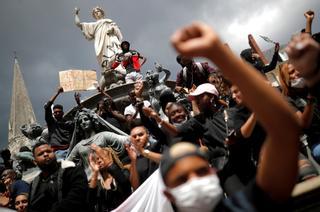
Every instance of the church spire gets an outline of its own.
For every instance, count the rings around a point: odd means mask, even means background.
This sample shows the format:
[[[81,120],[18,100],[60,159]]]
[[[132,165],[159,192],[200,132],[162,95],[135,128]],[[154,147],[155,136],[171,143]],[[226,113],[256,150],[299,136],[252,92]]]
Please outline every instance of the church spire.
[[[25,124],[35,123],[36,121],[35,115],[33,109],[24,81],[20,68],[17,56],[15,51],[14,53],[14,65],[13,69],[14,73],[13,81],[12,94],[11,105],[11,109],[9,121],[8,148],[13,153],[18,151],[21,146],[30,146],[30,141],[20,132],[20,127]]]

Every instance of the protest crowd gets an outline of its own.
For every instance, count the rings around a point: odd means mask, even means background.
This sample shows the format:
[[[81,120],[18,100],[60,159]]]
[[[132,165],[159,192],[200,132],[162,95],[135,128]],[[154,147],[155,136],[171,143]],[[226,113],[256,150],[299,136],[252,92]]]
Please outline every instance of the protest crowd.
[[[0,206],[21,212],[60,211],[81,211],[96,212],[119,211],[291,211],[295,209],[291,199],[293,188],[299,183],[314,179],[319,175],[320,151],[320,33],[312,33],[312,21],[315,16],[314,11],[307,11],[304,15],[306,19],[306,28],[289,39],[285,51],[289,59],[282,62],[279,53],[279,44],[275,42],[274,53],[271,63],[265,64],[254,48],[244,49],[238,57],[220,39],[214,30],[206,24],[197,22],[176,31],[171,38],[171,44],[178,54],[174,59],[182,67],[177,73],[175,87],[171,88],[165,84],[171,72],[159,64],[155,64],[155,70],[147,71],[145,77],[140,73],[146,58],[137,51],[132,50],[128,41],[121,41],[120,50],[112,60],[104,61],[109,71],[121,66],[127,71],[115,75],[131,86],[126,104],[113,101],[105,84],[97,89],[102,97],[95,109],[83,107],[79,92],[74,95],[77,105],[68,119],[64,115],[63,103],[57,104],[57,98],[65,92],[60,85],[44,106],[46,127],[36,124],[22,127],[22,131],[32,142],[32,147],[24,146],[14,155],[7,149],[0,151],[3,161],[1,165]],[[278,68],[278,84],[268,81],[267,74]],[[198,62],[193,58],[204,57],[208,62]],[[151,195],[155,191],[162,197]],[[83,31],[85,26],[77,22]]]

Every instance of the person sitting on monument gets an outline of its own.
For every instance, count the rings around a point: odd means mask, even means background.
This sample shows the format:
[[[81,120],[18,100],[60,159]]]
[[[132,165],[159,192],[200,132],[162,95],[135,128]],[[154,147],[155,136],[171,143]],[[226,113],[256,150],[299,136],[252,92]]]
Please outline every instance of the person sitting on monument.
[[[52,106],[59,94],[63,92],[63,88],[62,87],[58,87],[57,91],[44,106],[45,112],[45,121],[46,121],[49,134],[49,139],[48,141],[54,151],[56,155],[58,160],[60,159],[64,159],[66,156],[67,152],[73,132],[74,128],[74,122],[65,120],[63,116],[64,115],[63,106],[59,104],[54,105],[52,111],[51,108]],[[53,114],[52,112],[53,109]]]
[[[102,95],[102,99],[98,102],[97,107],[95,112],[102,118],[122,131],[128,134],[129,134],[130,131],[127,124],[127,121],[123,113],[119,109],[120,106],[121,108],[121,103],[120,105],[116,104],[111,96],[105,91],[98,90],[100,91]]]
[[[81,111],[77,114],[75,118],[76,122],[76,138],[72,139],[80,140],[79,142],[73,141],[71,142],[76,144],[70,151],[68,155],[67,160],[73,161],[78,163],[84,168],[88,178],[92,175],[91,171],[89,167],[89,163],[88,158],[90,151],[90,145],[94,143],[95,144],[102,147],[109,147],[116,151],[119,157],[124,156],[125,150],[124,144],[129,142],[129,137],[124,135],[119,135],[115,133],[107,131],[100,131],[100,124],[97,115],[93,111],[87,110],[89,111]]]
[[[105,97],[97,103],[97,107],[95,112],[102,118],[106,121],[111,124],[115,127],[123,131],[125,131],[124,124],[126,121],[125,116],[118,111],[114,102],[111,98],[107,97]]]
[[[122,52],[115,55],[115,60],[112,65],[112,69],[116,69],[120,64],[126,69],[126,73],[125,79],[126,83],[133,83],[137,81],[142,80],[143,77],[140,72],[141,66],[146,62],[146,58],[140,54],[140,53],[135,50],[131,50],[130,47],[130,43],[127,41],[122,41],[121,46]]]
[[[125,117],[128,122],[129,126],[131,122],[136,119],[140,119],[140,115],[139,111],[137,107],[141,104],[143,104],[143,107],[150,107],[151,105],[151,103],[149,101],[145,100],[144,101],[142,96],[143,88],[143,82],[141,81],[134,83],[134,89],[129,92],[129,99],[131,103],[131,104],[126,107],[125,106],[124,115]]]
[[[195,62],[192,58],[180,55],[179,54],[176,58],[177,62],[181,65],[182,69],[177,75],[175,91],[179,93],[184,92],[189,93],[189,90],[193,87],[208,82],[208,77],[210,73],[216,71],[206,63]]]

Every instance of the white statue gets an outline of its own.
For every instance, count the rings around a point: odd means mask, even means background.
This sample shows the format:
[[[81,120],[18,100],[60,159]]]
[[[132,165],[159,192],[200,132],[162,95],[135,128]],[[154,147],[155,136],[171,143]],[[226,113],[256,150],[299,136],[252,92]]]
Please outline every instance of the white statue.
[[[127,71],[121,66],[120,66],[114,70],[110,67],[115,59],[115,54],[122,52],[120,46],[122,38],[123,37],[119,28],[116,23],[109,19],[105,18],[105,14],[103,8],[96,6],[98,7],[93,8],[92,15],[96,21],[87,23],[85,22],[80,22],[79,13],[80,9],[75,8],[75,23],[82,31],[85,37],[89,40],[94,40],[95,44],[95,51],[99,65],[102,67],[102,76],[100,80],[99,86],[102,91],[106,87],[122,84],[124,81],[124,77]]]
[[[97,21],[88,23],[84,22],[80,22],[79,13],[80,9],[75,8],[75,23],[83,32],[85,37],[89,40],[94,40],[95,51],[99,64],[102,65],[103,61],[106,60],[109,62],[114,55],[121,52],[120,45],[123,37],[121,32],[117,24],[110,19],[105,18],[105,13],[102,8],[97,6],[98,7],[93,8],[92,13],[93,18]]]

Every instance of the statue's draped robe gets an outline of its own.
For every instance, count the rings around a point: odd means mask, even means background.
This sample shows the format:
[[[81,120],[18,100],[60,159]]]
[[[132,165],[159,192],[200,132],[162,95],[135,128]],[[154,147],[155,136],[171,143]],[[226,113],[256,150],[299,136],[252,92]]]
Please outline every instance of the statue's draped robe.
[[[109,60],[114,54],[122,52],[121,51],[120,45],[123,37],[119,28],[111,19],[101,19],[94,22],[87,23],[85,22],[81,23],[82,25],[82,31],[87,39],[90,40],[94,39],[95,52],[99,63],[101,65],[104,59],[103,58],[104,54],[107,58],[105,59]]]

